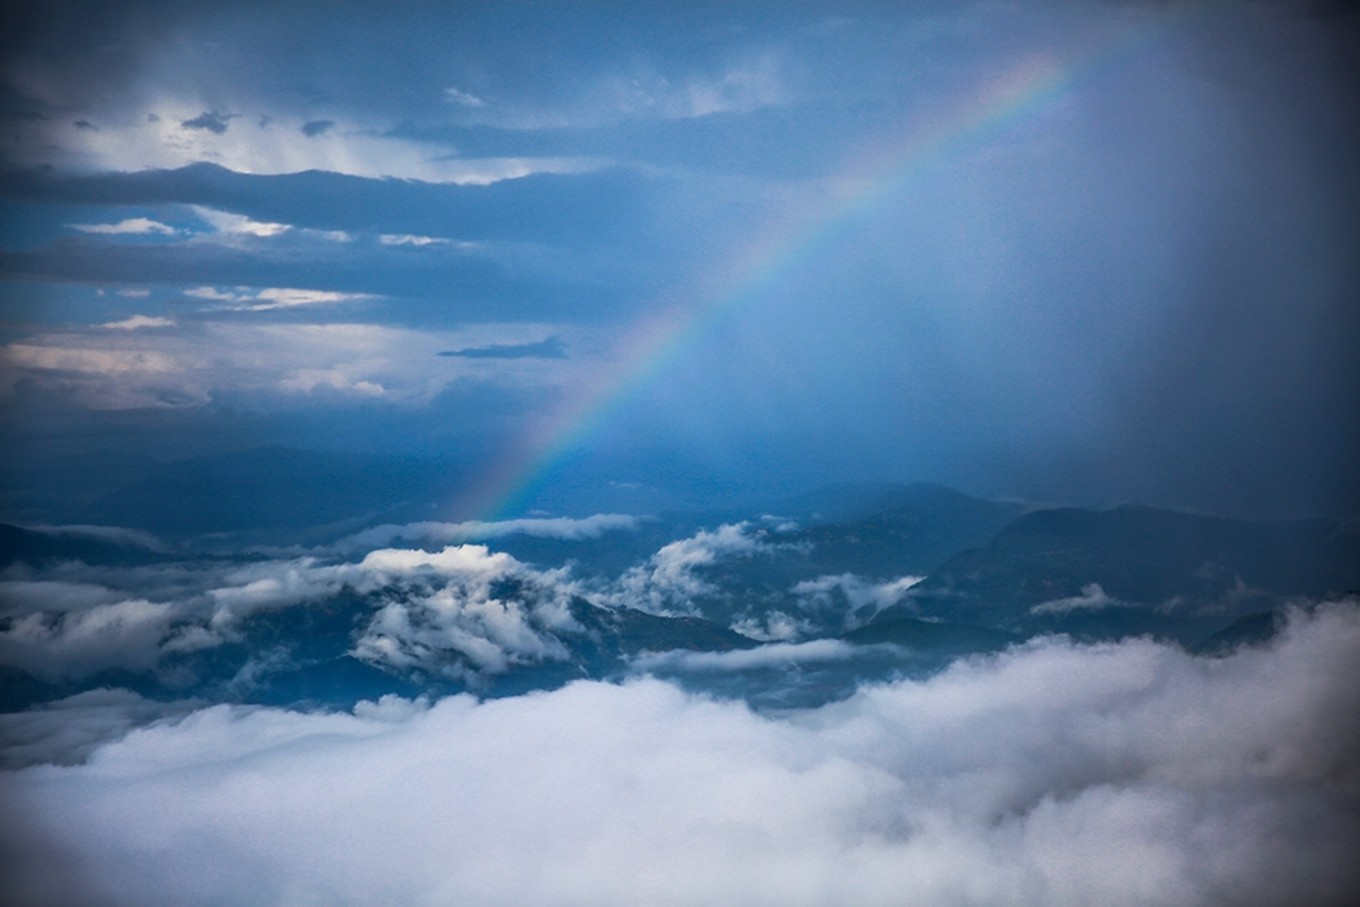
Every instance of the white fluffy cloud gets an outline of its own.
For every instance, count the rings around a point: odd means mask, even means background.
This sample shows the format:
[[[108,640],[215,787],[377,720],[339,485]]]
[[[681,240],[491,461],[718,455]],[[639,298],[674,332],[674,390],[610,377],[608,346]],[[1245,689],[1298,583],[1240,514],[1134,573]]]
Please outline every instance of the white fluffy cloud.
[[[412,671],[453,678],[476,685],[489,674],[501,673],[516,664],[563,658],[567,653],[555,634],[582,631],[571,616],[568,603],[578,590],[566,570],[539,571],[502,552],[492,552],[480,545],[457,545],[434,551],[386,548],[368,552],[359,563],[325,563],[311,557],[247,565],[227,572],[206,595],[212,604],[206,624],[213,634],[229,634],[239,618],[257,611],[299,605],[333,595],[346,586],[372,598],[377,609],[354,643],[353,653],[361,659],[404,673]]]
[[[515,664],[565,658],[568,653],[555,634],[562,631],[581,630],[569,611],[571,589],[564,572],[539,573],[502,552],[492,553],[484,546],[462,545],[432,553],[416,550],[385,549],[368,554],[358,567],[369,575],[368,582],[382,587],[389,600],[374,616],[354,646],[356,657],[401,671],[418,671],[444,675],[476,685],[487,674],[502,673]]]
[[[658,614],[695,614],[697,610],[693,602],[694,598],[715,593],[717,588],[702,577],[701,570],[724,560],[751,557],[793,546],[770,540],[769,532],[750,523],[723,524],[716,530],[702,529],[694,536],[666,544],[645,563],[629,570],[619,578],[618,587],[614,595],[615,603]]]
[[[0,664],[14,666],[50,680],[84,677],[107,668],[123,667],[135,670],[151,668],[159,655],[161,643],[169,633],[176,611],[171,605],[138,599],[109,602],[58,614],[34,611],[11,619],[0,633]]]
[[[325,560],[312,556],[245,563],[172,564],[138,568],[87,567],[76,563],[34,579],[24,570],[9,570],[0,584],[0,665],[19,668],[49,680],[79,679],[109,668],[149,671],[163,654],[209,648],[238,637],[242,620],[258,612],[306,606],[339,594],[346,587],[369,598],[376,611],[355,642],[354,655],[391,669],[447,676],[475,684],[516,664],[566,657],[556,634],[583,631],[570,615],[569,601],[581,591],[566,569],[541,571],[480,545],[459,545],[433,552],[387,548],[370,551],[358,562]],[[143,595],[133,598],[126,588],[139,588]]]
[[[739,704],[690,696],[663,682],[577,683],[556,692],[481,703],[463,695],[432,705],[389,699],[340,715],[219,706],[149,726],[97,749],[84,766],[34,768],[0,774],[0,793],[10,820],[0,827],[7,890],[18,903],[234,905],[294,903],[659,904],[1346,905],[1360,881],[1353,854],[1360,848],[1360,690],[1352,680],[1360,649],[1360,615],[1352,608],[1325,609],[1294,621],[1275,645],[1209,661],[1146,640],[1088,647],[1048,639],[994,658],[965,661],[929,680],[867,688],[845,702],[778,718],[758,716]]]

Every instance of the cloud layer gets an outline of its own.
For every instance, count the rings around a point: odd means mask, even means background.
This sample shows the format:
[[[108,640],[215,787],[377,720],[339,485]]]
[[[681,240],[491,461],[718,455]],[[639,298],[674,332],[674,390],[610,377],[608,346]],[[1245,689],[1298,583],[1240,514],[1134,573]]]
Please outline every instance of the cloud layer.
[[[475,903],[480,904],[975,904],[1246,905],[1345,904],[1360,882],[1353,856],[1360,844],[1360,693],[1351,678],[1360,650],[1360,613],[1337,606],[1296,617],[1275,645],[1209,661],[1143,640],[1087,648],[1047,639],[990,659],[966,661],[929,680],[867,688],[845,702],[772,719],[649,679],[618,686],[584,681],[551,693],[483,703],[457,696],[434,704],[388,699],[340,715],[217,706],[137,730],[75,767],[40,766],[0,776],[8,822],[0,829],[7,893],[23,904]]]

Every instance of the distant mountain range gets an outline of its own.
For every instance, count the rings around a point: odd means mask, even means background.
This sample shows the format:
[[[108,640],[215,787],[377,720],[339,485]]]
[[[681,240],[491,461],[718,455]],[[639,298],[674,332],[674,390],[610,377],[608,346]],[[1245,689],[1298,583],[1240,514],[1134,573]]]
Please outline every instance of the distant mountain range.
[[[1039,634],[1064,633],[1089,641],[1150,633],[1209,656],[1271,638],[1285,607],[1355,597],[1360,587],[1360,534],[1355,525],[1326,520],[1250,522],[1136,506],[1044,509],[975,498],[939,485],[833,486],[750,513],[669,514],[637,520],[634,528],[557,537],[518,530],[484,540],[469,571],[504,571],[477,591],[432,559],[385,574],[360,552],[323,544],[287,553],[262,549],[223,551],[220,539],[163,544],[144,532],[93,527],[0,527],[0,709],[13,712],[98,687],[122,687],[154,700],[188,699],[348,707],[364,697],[460,692],[497,696],[555,687],[577,678],[623,678],[643,671],[770,708],[807,704],[843,695],[861,681],[927,674],[960,657],[996,651]],[[82,669],[80,646],[96,611],[106,634],[122,634],[145,650],[140,660],[101,650],[102,661]],[[449,542],[415,539],[387,547],[437,553]]]
[[[1065,508],[1028,513],[1005,526],[983,547],[958,552],[912,590],[910,601],[888,612],[945,619],[964,619],[1021,633],[1066,632],[1091,638],[1149,631],[1188,643],[1224,618],[1233,619],[1289,599],[1334,598],[1360,589],[1360,534],[1354,526],[1328,520],[1242,521],[1128,505],[1100,511]]]

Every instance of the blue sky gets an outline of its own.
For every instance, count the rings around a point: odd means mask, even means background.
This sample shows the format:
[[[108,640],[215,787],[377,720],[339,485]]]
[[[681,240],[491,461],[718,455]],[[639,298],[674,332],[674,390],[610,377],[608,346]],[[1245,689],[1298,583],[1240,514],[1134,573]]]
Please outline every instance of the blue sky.
[[[593,509],[591,495],[639,490],[636,507],[784,493],[842,479],[933,479],[985,494],[1087,502],[1126,500],[1237,512],[1355,512],[1357,312],[1356,18],[1341,3],[382,4],[41,4],[10,14],[0,76],[0,414],[12,466],[96,450],[181,459],[276,445],[333,453],[449,458],[463,465],[450,517],[494,516],[507,505]]]

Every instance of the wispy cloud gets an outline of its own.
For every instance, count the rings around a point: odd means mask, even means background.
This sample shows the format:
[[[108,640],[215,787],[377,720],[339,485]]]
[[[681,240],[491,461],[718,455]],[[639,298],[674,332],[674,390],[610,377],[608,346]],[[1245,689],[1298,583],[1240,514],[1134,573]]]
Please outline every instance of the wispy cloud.
[[[640,517],[622,514],[596,514],[585,518],[555,517],[526,518],[498,521],[424,522],[397,525],[387,524],[374,527],[347,537],[335,545],[342,550],[367,550],[400,542],[407,543],[443,544],[491,539],[520,534],[528,536],[576,541],[598,538],[606,533],[635,531],[643,521]]]
[[[201,206],[191,206],[194,213],[217,232],[225,234],[240,234],[263,238],[276,236],[291,229],[291,225],[279,223],[257,221],[242,215]]]
[[[845,603],[853,610],[868,608],[875,613],[900,601],[906,592],[923,580],[923,576],[905,576],[884,582],[871,582],[852,574],[824,576],[797,583],[791,591],[798,599],[801,607],[811,610],[841,609]]]
[[[538,342],[523,344],[510,344],[468,348],[449,351],[441,351],[438,355],[442,357],[450,357],[502,359],[541,358],[561,359],[567,357],[561,338],[554,336]]]
[[[1100,610],[1112,607],[1128,606],[1130,604],[1111,596],[1097,583],[1091,583],[1083,586],[1079,595],[1046,601],[1032,607],[1029,612],[1036,615],[1049,614],[1061,614],[1079,610]]]
[[[228,308],[249,311],[265,311],[302,306],[326,305],[363,300],[372,298],[365,294],[295,288],[232,288],[226,290],[208,286],[191,288],[183,292],[185,296],[224,304]]]
[[[365,294],[283,288],[267,288],[259,291],[254,298],[258,301],[245,307],[252,311],[265,311],[275,309],[355,301],[370,298]]]
[[[482,108],[486,107],[486,102],[481,98],[469,93],[454,87],[446,87],[443,92],[445,99],[454,104],[462,107],[471,108]]]
[[[169,327],[174,326],[175,320],[159,316],[134,315],[124,319],[99,325],[107,329],[122,330],[136,330],[140,329]]]
[[[389,246],[412,246],[421,247],[435,245],[448,245],[453,242],[447,238],[408,234],[381,234],[379,238],[382,245]]]
[[[183,232],[173,227],[151,219],[141,217],[127,219],[111,224],[69,224],[71,228],[84,233],[112,235],[141,235],[152,234],[170,236]]]
[[[786,667],[791,664],[848,660],[861,651],[860,647],[835,639],[821,639],[798,643],[778,642],[750,649],[721,652],[698,652],[679,650],[657,653],[648,653],[634,658],[631,663],[634,669],[646,672],[658,671],[711,672],[741,671],[771,667]]]
[[[602,86],[601,97],[610,99],[620,112],[632,116],[654,116],[664,118],[692,118],[728,113],[744,113],[761,108],[788,103],[790,95],[782,75],[783,62],[780,54],[767,49],[718,74],[693,73],[675,80],[646,70],[607,80]]]
[[[622,575],[613,594],[614,603],[657,614],[697,614],[696,598],[716,593],[718,588],[703,576],[705,569],[722,561],[756,557],[778,551],[797,548],[794,544],[779,541],[762,528],[747,522],[721,525],[717,530],[701,530],[692,537],[668,543],[653,554],[646,563],[631,568]]]

